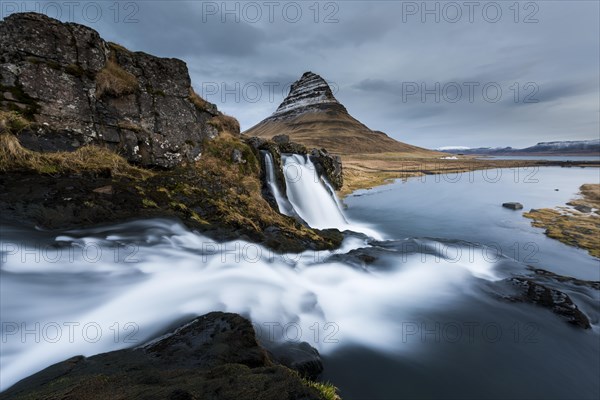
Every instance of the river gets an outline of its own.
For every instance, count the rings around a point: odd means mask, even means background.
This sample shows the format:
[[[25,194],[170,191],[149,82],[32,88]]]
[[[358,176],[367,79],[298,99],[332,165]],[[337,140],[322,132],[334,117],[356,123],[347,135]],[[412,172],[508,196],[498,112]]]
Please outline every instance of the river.
[[[311,207],[340,207],[337,201],[309,200],[317,181],[303,185],[288,185],[291,202],[306,219],[320,215],[337,220],[343,229],[362,231],[363,235],[348,235],[342,248],[333,252],[307,251],[299,255],[279,255],[245,241],[217,243],[170,220],[143,220],[91,229],[51,232],[3,224],[0,278],[2,337],[0,389],[4,390],[18,380],[49,365],[78,354],[88,355],[138,345],[191,317],[215,310],[238,312],[250,318],[263,341],[307,341],[323,354],[326,379],[338,386],[344,399],[460,398],[599,398],[600,347],[598,291],[566,284],[562,288],[591,320],[592,330],[576,329],[543,307],[505,301],[493,295],[504,278],[529,272],[527,265],[587,280],[600,280],[599,262],[582,251],[547,238],[517,211],[501,208],[502,201],[520,201],[526,209],[559,206],[575,196],[581,184],[598,182],[598,169],[565,169],[550,167],[533,170],[496,170],[412,179],[353,194],[343,201],[347,206],[342,215],[314,212]],[[370,249],[379,242],[381,256],[367,266],[355,266],[345,252],[360,248]],[[411,251],[397,251],[406,244]],[[382,240],[375,243],[364,234]]]

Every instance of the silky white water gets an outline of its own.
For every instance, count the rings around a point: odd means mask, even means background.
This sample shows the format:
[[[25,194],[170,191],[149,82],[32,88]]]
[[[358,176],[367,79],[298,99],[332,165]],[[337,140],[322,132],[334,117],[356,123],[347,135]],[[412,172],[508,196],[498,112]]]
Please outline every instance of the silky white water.
[[[282,156],[288,198],[301,218],[305,220],[310,226],[319,229],[340,227],[344,227],[348,225],[341,211],[333,198],[321,181],[312,162],[309,157],[297,154],[292,154]]]
[[[391,352],[406,351],[415,347],[403,344],[399,335],[400,323],[418,310],[443,307],[466,290],[474,278],[497,279],[493,264],[477,256],[474,262],[425,259],[415,254],[397,260],[384,269],[368,273],[339,262],[327,262],[327,257],[334,253],[308,251],[298,255],[277,255],[257,245],[241,241],[218,244],[174,222],[162,220],[148,220],[85,231],[74,231],[49,239],[37,255],[11,246],[5,238],[19,235],[8,230],[4,236],[0,286],[2,295],[1,312],[2,317],[1,390],[5,389],[19,380],[47,366],[78,354],[89,355],[141,344],[162,332],[173,323],[216,310],[240,313],[250,318],[261,336],[276,340],[306,341],[326,355],[338,348],[357,344]],[[364,245],[364,239],[348,238],[339,254]]]
[[[364,233],[369,236],[380,239],[381,235],[375,230],[360,224],[350,223],[345,217],[332,187],[324,178],[319,176],[310,157],[298,154],[282,155],[287,197],[297,214],[312,227],[319,229],[335,228],[342,231],[347,230]]]
[[[290,210],[290,205],[282,194],[277,184],[275,176],[274,167],[274,162],[271,153],[268,151],[263,151],[261,152],[265,158],[266,174],[265,174],[267,184],[272,194],[276,201],[278,208],[279,212],[286,215],[291,216],[293,215],[292,210]]]

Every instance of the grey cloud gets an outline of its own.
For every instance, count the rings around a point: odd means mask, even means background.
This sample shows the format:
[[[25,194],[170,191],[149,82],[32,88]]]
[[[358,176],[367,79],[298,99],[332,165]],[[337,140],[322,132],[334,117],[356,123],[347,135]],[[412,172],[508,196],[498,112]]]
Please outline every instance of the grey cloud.
[[[338,23],[325,25],[322,20],[316,24],[307,7],[314,3],[301,3],[306,14],[298,23],[290,24],[278,18],[274,23],[222,22],[215,18],[203,23],[200,2],[140,1],[139,24],[115,24],[106,19],[94,26],[104,37],[132,48],[167,57],[179,57],[188,63],[195,88],[199,90],[205,82],[233,84],[276,82],[283,86],[297,79],[305,70],[311,70],[334,82],[339,89],[336,96],[354,116],[372,128],[382,130],[410,143],[428,147],[456,145],[479,146],[511,145],[517,147],[547,140],[573,140],[594,137],[600,129],[600,84],[598,75],[600,55],[598,40],[600,3],[595,2],[539,2],[538,24],[515,23],[508,7],[512,2],[498,2],[504,9],[504,18],[496,24],[487,23],[479,17],[473,24],[463,19],[456,23],[421,23],[419,16],[402,21],[402,2],[377,2],[361,1],[339,2]],[[479,97],[472,103],[467,101],[434,103],[429,97],[424,104],[418,96],[402,99],[402,82],[433,83],[496,82],[502,86],[503,98],[496,103],[489,103]],[[257,102],[210,99],[226,112],[237,117],[246,129],[263,119],[276,108],[285,93],[283,88],[276,101],[266,95]],[[514,102],[509,87],[515,83],[522,86],[533,81],[539,88],[537,104]]]

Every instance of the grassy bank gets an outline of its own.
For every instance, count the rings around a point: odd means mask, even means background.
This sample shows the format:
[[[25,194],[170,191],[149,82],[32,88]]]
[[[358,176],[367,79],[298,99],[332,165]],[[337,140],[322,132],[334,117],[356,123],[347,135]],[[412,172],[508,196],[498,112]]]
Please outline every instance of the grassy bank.
[[[535,209],[523,214],[527,218],[532,219],[532,225],[536,227],[545,229],[545,233],[547,236],[560,241],[566,244],[587,250],[589,254],[600,259],[600,184],[585,184],[580,187],[580,197],[566,204],[572,207],[561,206],[553,209],[548,208],[542,209]],[[577,208],[584,211],[578,211]]]
[[[369,189],[392,181],[396,179],[404,179],[426,175],[455,173],[498,168],[520,168],[536,166],[566,166],[571,167],[585,165],[600,167],[600,163],[580,163],[558,162],[539,160],[507,160],[477,159],[473,157],[460,157],[453,159],[432,158],[416,152],[396,153],[356,154],[341,154],[344,171],[344,185],[340,192],[340,196],[345,196],[359,189]]]

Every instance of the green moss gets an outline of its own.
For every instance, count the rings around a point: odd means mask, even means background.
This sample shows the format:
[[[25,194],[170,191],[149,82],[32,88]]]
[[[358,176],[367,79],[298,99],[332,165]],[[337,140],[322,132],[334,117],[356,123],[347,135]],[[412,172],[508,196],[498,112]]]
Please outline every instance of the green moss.
[[[49,61],[45,64],[47,65],[51,68],[57,70],[62,70],[60,63],[56,62],[51,60],[52,61]]]
[[[170,202],[169,204],[172,209],[184,212],[188,212],[189,210],[187,206],[185,204],[176,202]]]
[[[142,205],[146,208],[158,208],[158,207],[157,203],[152,200],[145,198],[143,199],[142,200]]]
[[[341,400],[340,396],[337,394],[338,390],[335,386],[328,382],[318,382],[314,381],[304,378],[302,378],[303,383],[308,386],[315,389],[320,393],[324,400]]]
[[[76,64],[70,64],[65,68],[65,72],[69,74],[80,78],[86,75],[84,70],[80,65]]]
[[[43,165],[39,167],[38,172],[42,174],[56,174],[60,172],[58,166],[54,165]]]
[[[150,94],[152,95],[164,97],[166,96],[165,92],[159,89],[155,89],[155,88],[149,85],[146,86],[146,91]]]
[[[191,217],[190,218],[198,223],[206,225],[210,224],[209,223],[209,222],[200,217],[196,212],[192,211],[191,213]]]

